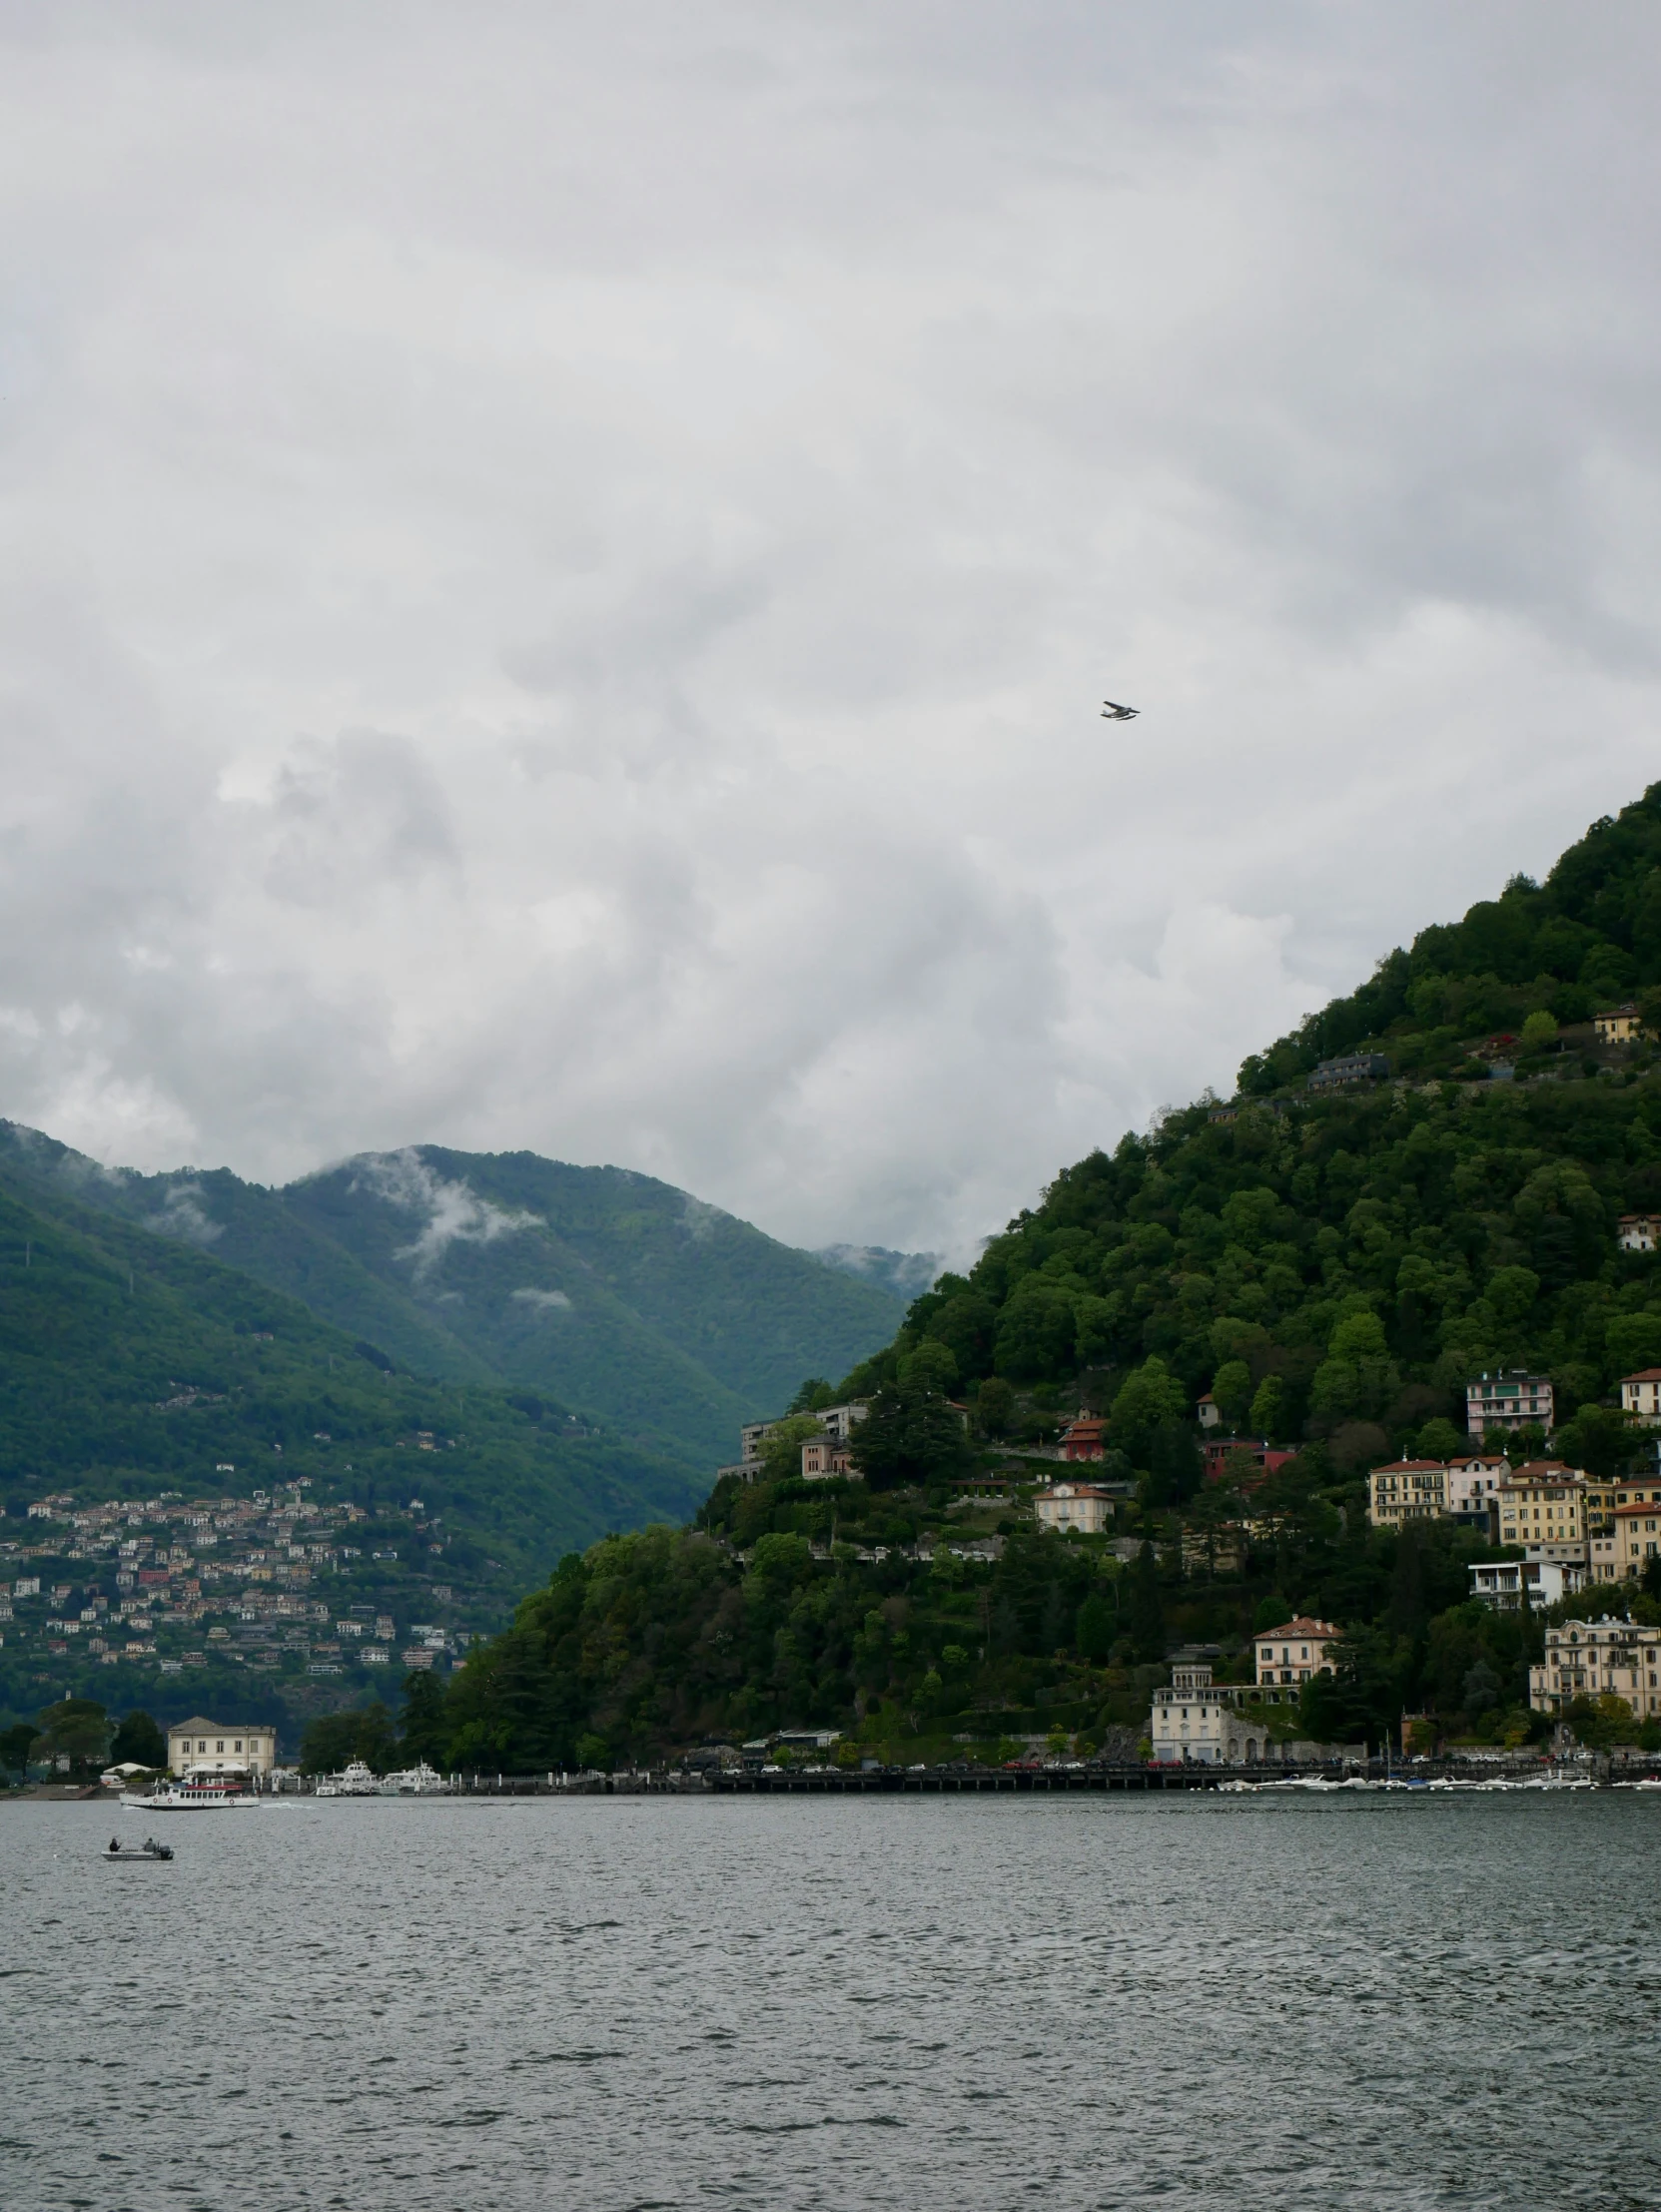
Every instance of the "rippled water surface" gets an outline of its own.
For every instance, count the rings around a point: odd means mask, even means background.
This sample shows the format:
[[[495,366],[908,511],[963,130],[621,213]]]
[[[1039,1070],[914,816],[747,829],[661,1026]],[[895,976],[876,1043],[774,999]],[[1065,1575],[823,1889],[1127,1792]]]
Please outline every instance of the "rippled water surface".
[[[1661,2199],[1656,2123],[1661,1982],[1656,1881],[1661,1802],[1610,1794],[1563,1799],[366,1802],[306,1803],[171,1822],[175,1864],[122,1870],[97,1857],[113,1824],[136,1841],[146,1817],[75,1805],[0,1806],[0,2202],[15,2208],[353,2207],[355,2212],[706,2205],[1131,2207],[1655,2206]]]

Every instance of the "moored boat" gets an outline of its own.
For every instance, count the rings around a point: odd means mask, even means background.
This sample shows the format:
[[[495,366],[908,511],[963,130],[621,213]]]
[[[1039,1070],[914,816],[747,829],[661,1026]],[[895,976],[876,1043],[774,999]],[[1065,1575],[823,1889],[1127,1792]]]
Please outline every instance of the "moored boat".
[[[382,1777],[378,1786],[378,1795],[398,1797],[442,1794],[446,1788],[444,1779],[423,1761],[413,1768],[388,1774]]]

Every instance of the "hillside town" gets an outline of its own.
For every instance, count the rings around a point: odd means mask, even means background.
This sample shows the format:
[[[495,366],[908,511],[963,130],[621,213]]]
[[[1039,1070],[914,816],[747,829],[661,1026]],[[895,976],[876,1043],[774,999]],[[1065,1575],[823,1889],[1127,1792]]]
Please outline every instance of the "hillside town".
[[[446,1665],[464,1651],[475,1632],[460,1625],[455,1585],[441,1578],[445,1541],[441,1518],[428,1515],[418,1495],[399,1508],[313,1501],[309,1477],[249,1492],[191,1499],[172,1491],[146,1499],[79,1503],[67,1492],[31,1501],[20,1533],[0,1536],[0,1651],[34,1683],[49,1686],[92,1665],[160,1679],[215,1665],[316,1681]]]

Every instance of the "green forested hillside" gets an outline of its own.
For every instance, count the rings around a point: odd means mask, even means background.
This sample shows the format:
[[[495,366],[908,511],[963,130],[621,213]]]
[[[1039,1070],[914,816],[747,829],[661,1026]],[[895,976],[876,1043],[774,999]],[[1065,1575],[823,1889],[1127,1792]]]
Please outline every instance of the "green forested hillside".
[[[1200,1105],[1063,1172],[1037,1205],[994,1239],[968,1277],[945,1276],[911,1308],[905,1331],[861,1379],[890,1375],[925,1337],[946,1346],[966,1383],[995,1376],[1112,1406],[1131,1371],[1156,1358],[1174,1379],[1173,1414],[1215,1385],[1228,1412],[1283,1442],[1332,1436],[1348,1465],[1408,1443],[1429,1418],[1462,1418],[1465,1376],[1496,1364],[1546,1367],[1558,1386],[1560,1416],[1599,1399],[1625,1370],[1661,1358],[1661,1287],[1652,1258],[1616,1250],[1620,1213],[1661,1205],[1661,1103],[1652,1048],[1565,1051],[1545,1035],[1504,1082],[1473,1056],[1488,1022],[1590,1008],[1606,984],[1645,986],[1661,969],[1646,917],[1661,910],[1661,785],[1615,822],[1596,825],[1539,889],[1521,880],[1453,926],[1428,930],[1349,999],[1336,1002],[1242,1072],[1246,1107],[1231,1121]],[[1369,1045],[1412,1076],[1351,1094],[1310,1095],[1294,1079],[1321,1057]],[[1479,1027],[1415,1028],[1423,1011],[1455,1007]],[[1415,1066],[1438,1052],[1467,1080],[1439,1081]],[[1568,983],[1535,968],[1549,956],[1576,973]]]
[[[1530,1016],[1546,1018],[1529,1059],[1537,1069],[1557,1054],[1548,1026],[1583,1027],[1601,1008],[1661,989],[1661,783],[1615,817],[1602,818],[1560,858],[1542,885],[1516,874],[1499,899],[1479,902],[1459,922],[1426,927],[1407,950],[1393,950],[1360,989],[1331,1003],[1242,1069],[1242,1090],[1261,1096],[1298,1083],[1321,1059],[1372,1047],[1389,1053],[1398,1074],[1478,1073],[1469,1048],[1494,1031],[1519,1035]],[[1652,1029],[1661,1030],[1661,1004],[1646,1007]]]
[[[0,1179],[48,1211],[64,1203],[105,1213],[239,1269],[419,1374],[457,1384],[494,1385],[551,1396],[700,1478],[735,1452],[738,1423],[778,1409],[803,1372],[837,1372],[890,1334],[904,1307],[892,1291],[852,1278],[661,1182],[615,1168],[573,1168],[529,1154],[471,1155],[431,1147],[362,1157],[278,1191],[260,1188],[222,1170],[150,1175],[108,1170],[35,1131],[0,1123]]]
[[[1090,1736],[1139,1725],[1174,1642],[1211,1643],[1224,1679],[1249,1680],[1248,1636],[1298,1611],[1337,1621],[1346,1633],[1338,1679],[1314,1681],[1284,1723],[1326,1740],[1392,1736],[1402,1711],[1423,1713],[1415,1739],[1522,1743],[1547,1727],[1526,1705],[1539,1618],[1491,1614],[1468,1599],[1467,1563],[1495,1550],[1490,1534],[1445,1523],[1370,1529],[1361,1474],[1401,1450],[1443,1457],[1462,1447],[1466,1377],[1497,1365],[1548,1370],[1557,1388],[1558,1453],[1603,1472],[1637,1464],[1651,1449],[1615,1409],[1619,1375],[1661,1360],[1661,1256],[1618,1249],[1619,1215],[1661,1208],[1661,1071],[1653,1045],[1601,1046],[1585,1018],[1628,993],[1661,1028],[1661,785],[1568,851],[1542,887],[1523,880],[1382,962],[1372,980],[1246,1065],[1236,1107],[1205,1101],[1070,1167],[961,1274],[947,1274],[915,1301],[891,1344],[846,1375],[837,1393],[875,1395],[867,1436],[935,1438],[911,1453],[869,1452],[868,1480],[728,1486],[706,1504],[700,1533],[631,1535],[571,1561],[457,1677],[445,1712],[450,1756],[541,1760],[638,1754],[692,1734],[829,1721],[892,1756],[1055,1725]],[[1042,1469],[1004,1456],[1009,1442],[1039,1443],[1080,1403],[1108,1414],[1109,1475],[1131,1486],[1110,1539],[1038,1535],[1019,1500]],[[1245,1467],[1202,1485],[1195,1411],[1210,1389],[1230,1426],[1293,1448],[1290,1463],[1244,1495]],[[963,1511],[939,1418],[945,1393],[966,1398],[982,1474],[1003,1467],[1011,1502]],[[1307,1091],[1317,1061],[1363,1046],[1390,1057],[1390,1078],[1352,1092]],[[1604,1585],[1571,1605],[1661,1619],[1661,1589]],[[1592,1742],[1638,1735],[1631,1712],[1608,1700],[1574,1714]],[[1000,1533],[1000,1558],[952,1558],[946,1534]],[[1517,1457],[1547,1445],[1527,1432],[1507,1441]]]

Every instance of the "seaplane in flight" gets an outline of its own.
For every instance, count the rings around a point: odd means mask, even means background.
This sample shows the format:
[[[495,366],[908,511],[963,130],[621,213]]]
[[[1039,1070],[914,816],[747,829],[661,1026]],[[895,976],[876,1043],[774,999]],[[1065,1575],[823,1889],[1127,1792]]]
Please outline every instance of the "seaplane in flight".
[[[1103,718],[1118,721],[1128,721],[1137,717],[1140,712],[1138,708],[1106,700],[1103,709]]]

